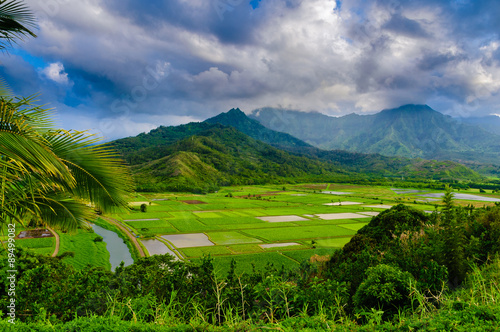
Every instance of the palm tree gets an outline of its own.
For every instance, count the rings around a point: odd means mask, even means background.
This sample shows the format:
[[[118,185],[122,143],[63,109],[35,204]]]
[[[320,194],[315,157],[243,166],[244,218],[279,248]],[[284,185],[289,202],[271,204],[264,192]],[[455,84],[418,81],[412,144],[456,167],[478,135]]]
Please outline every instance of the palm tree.
[[[26,37],[37,37],[33,30],[36,26],[36,19],[32,12],[25,5],[22,1],[10,0],[0,0],[0,50],[3,51],[14,42],[18,39],[22,40]],[[9,95],[10,93],[8,86],[4,80],[0,77],[0,95]]]
[[[57,130],[53,127],[50,110],[34,105],[33,98],[12,98],[0,97],[0,223],[10,223],[15,221],[23,223],[34,219],[50,226],[57,226],[67,230],[75,230],[90,214],[89,205],[95,209],[105,212],[127,205],[124,195],[132,190],[132,182],[127,168],[116,153],[105,144],[98,144],[99,138],[86,132]]]
[[[5,223],[34,221],[43,223],[49,226],[57,226],[67,230],[73,230],[82,224],[90,215],[89,205],[97,210],[105,212],[114,208],[126,206],[124,195],[132,189],[132,181],[127,169],[115,152],[105,145],[97,144],[101,139],[86,132],[55,130],[51,118],[51,111],[33,104],[33,98],[17,98],[7,97],[10,93],[5,82],[0,77],[0,226]],[[6,46],[25,37],[37,37],[31,29],[36,28],[36,18],[21,0],[0,0],[0,50],[5,50]]]
[[[23,39],[23,37],[28,36],[36,37],[36,34],[31,29],[36,28],[36,19],[32,12],[26,7],[22,1],[10,0],[0,0],[0,39],[5,40],[9,45],[17,39]],[[5,49],[5,43],[0,40],[0,49]]]

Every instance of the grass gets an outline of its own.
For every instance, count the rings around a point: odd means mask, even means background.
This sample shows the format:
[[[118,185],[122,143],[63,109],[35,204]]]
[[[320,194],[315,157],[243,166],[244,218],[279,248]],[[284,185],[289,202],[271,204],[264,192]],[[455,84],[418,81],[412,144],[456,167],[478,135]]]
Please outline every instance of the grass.
[[[125,220],[146,219],[153,219],[158,218],[156,219],[167,218],[172,218],[173,216],[167,212],[161,211],[151,212],[147,211],[149,212],[139,212],[133,213],[123,216],[124,221]]]
[[[21,239],[17,239],[15,243],[16,247],[29,248],[33,249],[37,253],[44,255],[49,255],[53,253],[55,245],[55,237],[49,237],[47,238],[43,238]]]
[[[55,238],[53,237],[48,237],[46,238],[36,238],[20,239],[16,239],[16,246],[22,247],[39,248],[54,247],[55,243]]]
[[[228,248],[232,253],[237,254],[238,254],[259,253],[264,251],[259,245],[255,244],[242,244],[238,245],[234,245],[228,246]]]
[[[331,225],[350,224],[356,221],[352,219],[339,219],[325,220],[321,219],[317,218],[319,219],[313,219],[302,221],[298,221],[294,222],[295,225],[302,226],[327,225]],[[369,220],[369,218],[368,218],[364,220]]]
[[[265,229],[245,230],[244,233],[253,236],[266,239],[270,242],[289,240],[312,239],[326,237],[339,237],[352,236],[357,232],[334,225],[321,225],[319,226],[287,227],[283,227],[276,231]]]
[[[274,228],[291,227],[298,226],[294,223],[288,222],[275,223],[271,223],[263,222],[261,223],[241,224],[225,225],[220,227],[222,227],[226,230],[234,230],[253,229],[261,229]]]
[[[236,263],[236,267],[235,270],[236,274],[251,273],[254,269],[258,270],[267,269],[272,266],[280,270],[282,266],[289,269],[293,269],[298,267],[298,263],[290,258],[275,252],[263,252],[265,253],[252,254],[248,255],[244,254],[242,255],[226,256],[214,257],[214,264],[215,270],[219,275],[224,276],[229,272],[229,268],[230,262],[234,259]]]
[[[331,255],[338,249],[328,248],[315,248],[317,249],[296,250],[283,252],[283,255],[287,256],[295,260],[296,261],[301,262],[305,260],[309,260],[312,256],[316,255],[323,256],[327,255]]]
[[[126,221],[127,224],[136,229],[147,228],[167,227],[171,227],[171,225],[168,221],[162,220],[152,220],[148,221],[147,220],[143,221]]]
[[[341,227],[351,230],[356,231],[356,232],[363,227],[369,223],[353,223],[351,224],[342,224],[338,226]]]
[[[193,214],[199,218],[205,219],[206,218],[214,219],[216,218],[220,218],[223,216],[219,213],[215,212],[194,212]]]
[[[182,220],[176,219],[170,222],[173,226],[181,232],[187,233],[196,232],[200,232],[212,230],[219,230],[222,228],[215,225],[207,225],[200,222],[194,219],[186,219]]]
[[[207,233],[211,241],[216,243],[218,245],[244,244],[253,243],[261,243],[262,241],[255,238],[244,235],[238,232],[213,232],[211,233]]]
[[[148,237],[156,235],[175,234],[179,232],[175,229],[171,227],[158,227],[156,228],[142,228],[138,230],[139,233],[147,237]]]
[[[207,247],[201,247],[185,248],[179,249],[183,254],[190,258],[193,257],[198,257],[212,255],[210,256],[221,255],[229,255],[232,253],[227,247],[223,246],[209,246]]]
[[[78,269],[85,267],[86,265],[101,266],[109,270],[111,269],[111,265],[109,261],[109,253],[106,249],[106,242],[94,242],[94,239],[99,236],[92,231],[78,229],[76,234],[68,234],[59,232],[60,238],[60,248],[58,256],[67,251],[74,253],[74,257],[68,257],[64,258],[64,261]]]
[[[41,255],[45,255],[49,256],[53,254],[54,250],[54,248],[48,247],[44,247],[42,248],[30,248],[33,250],[37,253]]]
[[[221,225],[242,224],[252,224],[265,223],[265,221],[252,217],[241,217],[237,216],[239,217],[232,217],[206,218],[202,219],[201,222],[206,225]]]
[[[296,215],[311,214],[311,211],[304,208],[298,207],[292,207],[288,208],[284,207],[285,208],[271,208],[263,210],[261,216],[273,216],[292,215]]]
[[[351,237],[340,237],[342,238],[337,238],[321,239],[315,240],[318,247],[334,247],[341,248],[350,241]]]

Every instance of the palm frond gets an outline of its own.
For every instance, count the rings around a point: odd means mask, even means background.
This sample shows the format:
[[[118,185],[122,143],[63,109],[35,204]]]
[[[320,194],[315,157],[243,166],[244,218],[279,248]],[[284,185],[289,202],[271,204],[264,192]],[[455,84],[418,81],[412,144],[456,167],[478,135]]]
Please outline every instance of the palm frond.
[[[3,175],[14,174],[21,174],[31,172],[45,175],[48,177],[54,177],[69,183],[75,183],[67,168],[49,147],[43,135],[46,132],[51,128],[50,111],[39,107],[30,107],[32,99],[22,99],[15,102],[11,99],[0,98],[0,165],[7,168]]]
[[[36,37],[36,34],[32,31],[37,27],[36,18],[27,6],[22,1],[16,0],[0,0],[0,39],[6,40],[9,44],[18,39],[22,40],[26,36]],[[4,49],[6,45],[0,42],[0,49]]]
[[[1,77],[0,78],[0,96],[8,96],[12,95],[12,92],[9,86],[5,80]]]
[[[48,177],[52,177],[66,182],[70,184],[74,184],[74,180],[68,169],[60,159],[49,149],[45,146],[31,140],[17,133],[9,132],[4,130],[0,130],[0,153],[4,158],[0,165],[7,167],[14,167],[22,173],[28,173],[33,172],[46,175]]]
[[[24,135],[28,135],[31,137],[37,137],[46,132],[54,129],[54,123],[52,119],[54,114],[52,109],[43,108],[43,106],[34,105],[38,95],[33,95],[29,97],[22,98],[0,97],[0,127],[8,130],[23,132]]]
[[[123,163],[116,152],[106,145],[98,144],[99,138],[86,132],[54,130],[52,125],[51,111],[32,104],[33,97],[15,100],[0,97],[0,223],[15,220],[19,222],[36,218],[49,226],[72,230],[82,226],[84,219],[90,217],[91,209],[84,204],[89,203],[104,212],[113,210],[113,208],[126,206],[125,194],[133,190],[131,177],[127,168]]]
[[[38,218],[46,225],[53,228],[73,231],[86,225],[86,221],[92,218],[91,210],[83,203],[70,198],[58,195],[54,195],[52,196],[49,195],[41,197],[36,197],[35,200],[38,210],[39,208]]]
[[[107,145],[95,144],[101,139],[85,132],[77,132],[60,131],[45,136],[55,154],[57,154],[70,170],[76,181],[76,186],[67,189],[73,194],[80,198],[88,201],[104,212],[112,210],[115,207],[125,207],[127,203],[124,196],[133,189],[130,173],[117,153]]]

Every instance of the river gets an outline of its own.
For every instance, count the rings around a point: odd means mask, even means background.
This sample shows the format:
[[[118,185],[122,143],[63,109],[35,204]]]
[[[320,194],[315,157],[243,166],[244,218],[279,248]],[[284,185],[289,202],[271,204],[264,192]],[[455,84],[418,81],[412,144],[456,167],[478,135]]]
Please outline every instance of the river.
[[[133,264],[134,262],[128,247],[118,235],[114,232],[103,228],[92,223],[92,227],[95,233],[101,236],[106,244],[106,248],[110,254],[110,259],[111,269],[113,272],[118,265],[123,261],[125,266]]]

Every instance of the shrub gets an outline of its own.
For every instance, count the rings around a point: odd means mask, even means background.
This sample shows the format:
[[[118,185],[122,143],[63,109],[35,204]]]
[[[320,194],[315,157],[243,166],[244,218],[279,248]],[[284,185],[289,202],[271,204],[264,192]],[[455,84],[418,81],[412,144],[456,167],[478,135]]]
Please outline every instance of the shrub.
[[[143,204],[140,205],[140,211],[145,213],[146,211],[147,213],[147,205],[143,203]]]
[[[379,242],[388,242],[394,235],[399,236],[403,231],[420,229],[429,219],[424,213],[415,209],[402,204],[398,204],[390,209],[384,211],[372,219],[369,224],[360,229],[358,233],[369,237]]]
[[[376,266],[368,268],[367,272],[367,276],[358,288],[354,296],[353,301],[356,308],[363,310],[367,308],[374,308],[384,311],[384,317],[398,312],[398,309],[406,307],[410,305],[410,284],[415,282],[413,276],[408,272],[402,272],[399,268],[384,264],[380,264]]]

